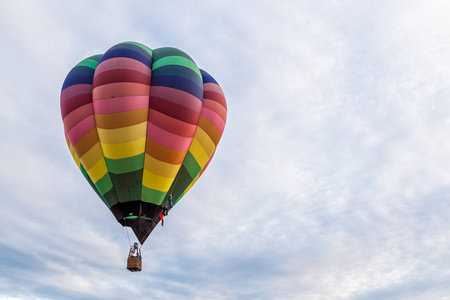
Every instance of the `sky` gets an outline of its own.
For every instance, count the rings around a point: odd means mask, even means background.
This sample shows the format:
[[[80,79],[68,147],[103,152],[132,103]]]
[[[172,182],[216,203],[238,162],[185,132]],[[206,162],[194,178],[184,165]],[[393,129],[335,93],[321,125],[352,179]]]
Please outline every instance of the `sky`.
[[[148,299],[338,299],[365,300],[449,299],[450,290],[450,101],[450,2],[435,0],[362,1],[356,0],[210,1],[136,1],[61,1],[1,0],[0,5],[0,105],[0,300],[107,299],[141,298]],[[65,141],[59,103],[60,91],[67,72],[84,57],[103,53],[116,43],[135,40],[153,49],[170,45],[186,52],[221,85],[227,99],[228,117],[224,134],[208,170],[165,220],[164,228],[158,225],[143,247],[143,272],[133,274],[125,269],[129,245],[128,235],[84,179],[72,159]]]

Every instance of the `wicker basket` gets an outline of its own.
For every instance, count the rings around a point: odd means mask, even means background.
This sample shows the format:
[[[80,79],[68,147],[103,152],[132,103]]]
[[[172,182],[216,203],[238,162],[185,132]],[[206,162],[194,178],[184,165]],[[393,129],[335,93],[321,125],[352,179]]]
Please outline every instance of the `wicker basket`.
[[[129,256],[127,262],[127,269],[132,272],[138,272],[142,270],[142,258],[138,258],[137,256]]]

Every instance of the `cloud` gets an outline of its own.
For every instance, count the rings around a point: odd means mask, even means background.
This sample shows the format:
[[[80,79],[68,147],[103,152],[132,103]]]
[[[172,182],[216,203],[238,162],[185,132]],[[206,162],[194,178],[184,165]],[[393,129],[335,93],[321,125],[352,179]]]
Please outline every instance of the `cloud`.
[[[258,4],[214,1],[194,5],[178,2],[164,2],[145,5],[88,1],[66,4],[24,2],[2,3],[0,26],[10,29],[1,33],[5,41],[2,80],[3,98],[0,125],[2,135],[0,181],[4,227],[0,227],[0,299],[86,299],[154,296],[160,299],[382,299],[429,299],[447,296],[448,271],[444,270],[448,245],[449,148],[448,91],[448,5],[441,1],[360,4],[349,0],[338,4],[289,1],[277,4],[265,0]],[[83,57],[102,52],[122,40],[135,40],[153,47],[170,45],[183,49],[219,81],[228,99],[229,117],[224,136],[209,169],[166,220],[165,226],[156,228],[144,247],[144,272],[134,275],[125,270],[128,239],[103,203],[98,200],[76,168],[65,145],[59,113],[58,94],[66,72]],[[11,252],[22,259],[10,259]]]

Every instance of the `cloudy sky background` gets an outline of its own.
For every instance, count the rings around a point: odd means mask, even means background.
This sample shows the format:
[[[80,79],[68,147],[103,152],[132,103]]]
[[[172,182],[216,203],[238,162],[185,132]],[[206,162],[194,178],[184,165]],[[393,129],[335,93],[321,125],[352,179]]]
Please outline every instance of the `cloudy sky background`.
[[[159,299],[450,299],[450,82],[450,3],[444,0],[352,1],[180,1],[15,1],[0,1],[0,86],[1,90],[0,129],[0,299],[119,299],[141,297]],[[124,231],[78,171],[65,144],[58,97],[67,72],[84,57],[104,52],[117,42],[138,41],[152,48],[174,46],[186,52],[221,84],[228,101],[228,122],[214,159],[204,176],[168,216],[164,227],[157,227],[143,247],[143,272],[130,274],[125,268],[129,242]]]

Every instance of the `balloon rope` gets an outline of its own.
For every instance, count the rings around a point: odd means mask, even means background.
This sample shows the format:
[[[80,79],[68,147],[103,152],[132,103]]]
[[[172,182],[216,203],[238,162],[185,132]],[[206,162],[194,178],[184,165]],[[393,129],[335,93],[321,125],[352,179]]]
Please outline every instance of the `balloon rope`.
[[[128,231],[126,226],[122,226],[122,231],[127,239],[128,239],[130,247],[132,247],[131,241],[129,236]]]
[[[128,227],[126,228],[125,229],[129,243],[130,247],[132,246],[132,245],[129,235],[128,231]]]

